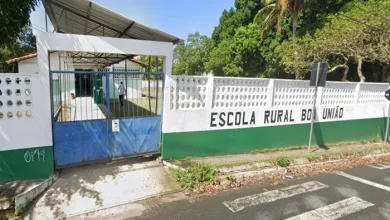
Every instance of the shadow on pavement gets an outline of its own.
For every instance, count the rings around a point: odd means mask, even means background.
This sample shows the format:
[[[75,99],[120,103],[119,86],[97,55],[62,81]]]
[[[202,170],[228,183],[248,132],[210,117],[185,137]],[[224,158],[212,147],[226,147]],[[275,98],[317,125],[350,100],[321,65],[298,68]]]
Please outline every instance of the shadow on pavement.
[[[164,168],[156,161],[156,157],[148,158],[136,158],[97,164],[68,168],[60,170],[60,177],[52,186],[36,203],[31,209],[25,219],[42,219],[63,218],[77,215],[92,211],[122,204],[164,192],[172,191],[180,188],[171,177],[166,173]]]

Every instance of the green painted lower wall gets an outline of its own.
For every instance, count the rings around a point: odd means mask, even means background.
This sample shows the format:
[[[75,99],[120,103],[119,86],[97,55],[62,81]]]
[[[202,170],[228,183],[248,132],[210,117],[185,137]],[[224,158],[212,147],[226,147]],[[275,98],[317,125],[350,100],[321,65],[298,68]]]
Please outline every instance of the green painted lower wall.
[[[44,179],[47,178],[52,174],[54,169],[53,158],[53,146],[48,146],[46,147],[41,147],[22,149],[4,151],[0,151],[0,182],[19,180]]]
[[[310,124],[297,124],[295,125],[290,125],[237,129],[219,130],[175,133],[163,133],[162,140],[162,156],[164,160],[177,159],[181,159],[187,157],[195,157],[247,153],[251,151],[264,149],[307,145],[309,136]],[[366,119],[342,121],[315,123],[314,128],[312,144],[323,145],[340,142],[345,142],[366,140],[383,139],[386,123],[386,118],[376,118],[374,119]]]

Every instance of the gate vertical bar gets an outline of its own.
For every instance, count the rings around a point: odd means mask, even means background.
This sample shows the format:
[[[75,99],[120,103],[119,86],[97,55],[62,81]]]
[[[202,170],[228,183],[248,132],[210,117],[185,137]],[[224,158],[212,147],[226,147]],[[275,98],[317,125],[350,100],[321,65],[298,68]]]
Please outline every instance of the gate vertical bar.
[[[139,105],[138,100],[139,100],[137,97],[136,101],[137,99],[136,103],[136,107],[135,105],[136,109],[137,116],[141,116],[139,114]],[[141,79],[141,90],[142,88],[142,75],[140,74],[136,74],[140,77],[136,77],[140,79]],[[136,88],[138,88],[138,81],[140,80],[136,80]],[[141,111],[143,112],[142,109]]]
[[[82,74],[80,74],[76,76],[79,78],[79,94],[81,94],[81,88],[82,82],[81,83]],[[80,114],[81,112],[80,116],[81,118],[78,120],[82,120],[82,102],[81,95],[80,96]],[[77,116],[77,106],[76,108],[76,112],[75,112]],[[77,100],[77,95],[76,98]]]
[[[115,67],[116,66],[112,65],[112,78],[113,94],[113,99],[114,97],[113,104],[113,111],[115,114],[116,108],[116,102],[115,98],[116,100],[115,94],[116,96],[115,91],[116,90],[115,83]]]
[[[84,98],[85,102],[86,106],[85,104],[85,109],[86,113],[85,120],[88,120],[88,106],[87,99],[88,101],[87,96],[87,81],[88,75],[85,75],[83,79],[84,79],[84,95],[85,97]]]
[[[159,77],[156,73],[154,76],[156,80],[155,83],[154,88],[155,86],[155,92],[156,98],[155,96],[156,101],[155,106],[155,115],[158,115],[158,89],[159,91],[158,84]],[[156,72],[159,72],[158,57],[156,57]]]
[[[133,103],[131,104],[132,112],[132,117],[136,116],[135,115],[135,100],[139,100],[138,99],[137,93],[136,91],[136,95],[134,95],[134,89],[130,90],[132,91],[131,94]],[[134,82],[136,79],[135,80],[136,75],[131,75],[131,85],[133,89],[135,87],[137,90],[137,87],[134,86]],[[141,98],[142,96],[142,80],[141,82]],[[135,96],[135,99],[134,98]]]
[[[105,82],[106,92],[106,110],[107,114],[106,121],[107,139],[107,145],[109,148],[110,144],[110,140],[109,136],[111,129],[111,125],[110,108],[110,92],[109,75],[110,75],[107,71],[105,74],[106,84]],[[112,157],[112,153],[108,148],[108,154],[111,159]]]
[[[59,103],[60,101],[59,107],[61,114],[61,122],[63,119],[63,114],[62,99],[62,78],[63,74],[58,74],[60,75],[59,80],[59,91],[60,99]],[[61,70],[61,56],[59,56],[59,70]]]
[[[56,163],[55,156],[55,150],[54,127],[54,114],[53,97],[53,85],[52,83],[53,79],[51,71],[51,66],[50,55],[49,51],[46,51],[48,58],[49,79],[49,92],[51,107],[51,133],[53,147],[52,156],[54,159],[54,167]]]
[[[106,83],[106,104],[107,118],[111,117],[110,116],[110,92],[109,77],[109,73],[105,73]]]
[[[87,86],[91,89],[92,86],[92,91],[89,91],[91,96],[90,109],[91,110],[89,110],[91,114],[90,115],[91,118],[89,119],[94,119],[93,116],[93,111],[94,95],[94,88],[93,81],[94,75],[90,75],[89,79],[88,77],[89,82],[89,86]]]
[[[127,58],[125,61],[125,83],[126,91],[125,89],[126,95],[126,100],[128,100],[128,84],[127,80],[128,82],[127,77]],[[125,111],[125,117],[128,117],[129,116],[128,111],[129,105],[126,105],[125,108],[124,113]]]
[[[151,56],[149,56],[148,63],[148,67],[149,71],[147,72],[149,72],[148,77],[148,94],[149,110],[149,114],[150,116],[152,111],[151,109],[151,105],[150,88],[151,84],[150,86],[150,81],[151,73],[150,75],[151,69]]]

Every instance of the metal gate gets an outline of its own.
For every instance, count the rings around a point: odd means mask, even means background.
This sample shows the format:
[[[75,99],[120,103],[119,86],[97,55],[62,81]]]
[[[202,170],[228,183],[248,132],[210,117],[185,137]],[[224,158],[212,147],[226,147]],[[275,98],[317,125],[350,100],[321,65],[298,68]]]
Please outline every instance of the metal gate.
[[[53,135],[55,162],[57,167],[88,163],[95,161],[109,160],[113,158],[139,155],[149,153],[158,153],[160,149],[162,124],[161,118],[163,78],[163,73],[128,72],[80,71],[51,71],[51,82],[53,129]],[[121,89],[123,96],[118,93]]]

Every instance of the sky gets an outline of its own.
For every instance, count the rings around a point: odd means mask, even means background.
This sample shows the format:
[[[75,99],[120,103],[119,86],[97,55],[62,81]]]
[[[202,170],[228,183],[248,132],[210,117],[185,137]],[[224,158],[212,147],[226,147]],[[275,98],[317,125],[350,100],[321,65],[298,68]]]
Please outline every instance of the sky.
[[[219,19],[224,9],[228,9],[234,6],[234,0],[93,0],[93,2],[145,25],[156,28],[185,40],[189,34],[197,31],[204,35],[211,36],[215,26],[219,24]],[[41,4],[31,15],[31,20],[34,33],[39,30],[45,31],[45,19],[43,6]],[[53,30],[51,24],[49,24],[49,31]]]

